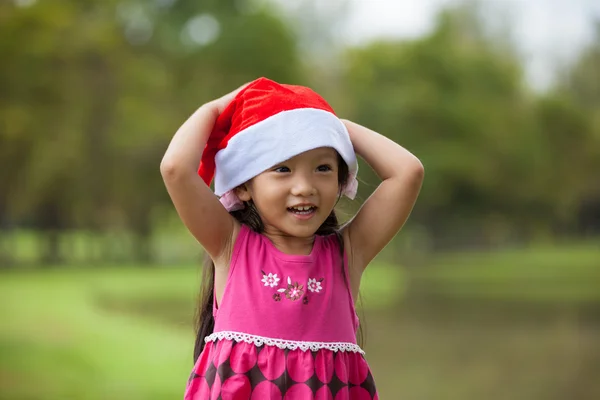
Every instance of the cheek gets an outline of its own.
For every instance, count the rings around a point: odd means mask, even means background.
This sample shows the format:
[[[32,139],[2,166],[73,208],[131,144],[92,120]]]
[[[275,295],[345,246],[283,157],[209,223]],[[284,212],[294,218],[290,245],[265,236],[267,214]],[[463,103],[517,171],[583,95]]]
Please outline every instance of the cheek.
[[[337,179],[331,179],[322,183],[320,189],[321,197],[326,198],[334,203],[337,199],[338,195],[340,189],[338,184]]]
[[[259,206],[268,207],[275,202],[281,201],[282,195],[282,185],[267,179],[263,179],[256,182],[253,189],[253,199],[255,203]]]

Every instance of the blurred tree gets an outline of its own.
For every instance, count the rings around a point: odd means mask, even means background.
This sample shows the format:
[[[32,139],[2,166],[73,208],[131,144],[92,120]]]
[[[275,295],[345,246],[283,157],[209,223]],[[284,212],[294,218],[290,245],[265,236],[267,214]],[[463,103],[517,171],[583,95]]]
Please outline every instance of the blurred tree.
[[[287,81],[298,81],[301,74],[295,37],[284,21],[265,6],[252,8],[241,7],[237,1],[190,1],[91,0],[79,3],[67,1],[20,3],[0,2],[0,50],[5,61],[0,66],[0,112],[4,125],[0,131],[0,168],[3,172],[0,191],[10,194],[0,201],[0,220],[6,225],[28,225],[44,232],[45,262],[54,264],[61,261],[59,233],[67,229],[85,229],[107,233],[120,228],[135,233],[137,259],[151,261],[150,241],[156,208],[171,207],[158,172],[158,165],[172,134],[191,112],[202,103],[261,75]]]
[[[583,201],[596,189],[593,165],[598,163],[600,154],[594,143],[594,131],[588,114],[565,96],[557,93],[550,93],[539,99],[536,105],[536,114],[539,130],[536,142],[537,149],[536,154],[538,158],[533,166],[536,170],[535,179],[530,182],[532,192],[537,198],[530,199],[538,206],[536,210],[540,217],[546,216],[555,228],[565,233],[575,233],[578,212]]]
[[[427,178],[413,218],[427,225],[432,229],[442,229],[441,235],[447,234],[446,229],[457,229],[452,224],[467,218],[480,218],[493,213],[512,213],[523,200],[526,183],[521,178],[527,174],[528,158],[522,147],[514,144],[523,142],[527,127],[531,123],[522,82],[522,72],[515,56],[497,48],[486,37],[478,19],[462,9],[441,12],[436,28],[429,36],[409,42],[381,42],[348,52],[346,80],[347,97],[354,99],[349,113],[357,120],[389,136],[416,153],[424,162]],[[461,225],[462,233],[467,234],[468,226]]]
[[[64,43],[79,37],[68,32],[69,20],[74,19],[73,4],[55,2],[23,7],[11,2],[2,2],[0,16],[0,50],[3,56],[3,61],[0,66],[0,111],[4,117],[4,127],[0,132],[1,147],[0,168],[3,172],[2,180],[3,192],[8,194],[5,200],[2,218],[6,224],[22,223],[33,224],[40,229],[47,232],[46,261],[51,262],[56,259],[57,251],[56,229],[64,228],[69,222],[69,208],[73,203],[73,191],[67,189],[74,184],[70,170],[76,157],[73,128],[81,114],[69,111],[72,94],[78,87],[67,83],[72,80],[73,54]]]
[[[582,118],[589,120],[590,127],[586,130],[584,139],[580,138],[581,132],[569,132],[580,142],[584,142],[578,153],[574,154],[571,160],[575,166],[579,166],[578,170],[585,178],[579,177],[580,184],[579,195],[576,201],[575,209],[579,216],[579,228],[589,234],[600,234],[600,181],[597,176],[600,169],[600,20],[595,20],[595,34],[594,39],[583,52],[575,64],[568,73],[566,79],[558,88],[570,101],[574,102],[574,106],[583,114]]]
[[[589,149],[592,144],[588,119],[579,107],[565,98],[537,98],[525,86],[520,60],[508,41],[488,31],[475,3],[467,3],[440,13],[436,26],[430,35],[411,41],[384,41],[348,50],[344,78],[343,107],[352,118],[389,136],[417,154],[424,163],[427,177],[411,221],[426,225],[439,246],[502,243],[548,234],[557,225],[563,226],[573,222],[573,207],[592,183],[590,174],[583,174],[591,160],[599,158]],[[373,175],[363,175],[368,182],[375,182]],[[370,189],[362,188],[363,198]]]
[[[600,38],[590,45],[559,86],[541,96],[530,92],[523,80],[521,63],[504,32],[493,31],[474,2],[441,12],[432,33],[417,40],[379,42],[345,51],[343,62],[324,67],[335,59],[335,28],[349,3],[339,0],[325,6],[313,0],[303,0],[285,14],[270,1],[211,0],[203,2],[188,0],[89,0],[82,2],[59,0],[51,2],[0,2],[0,190],[0,263],[10,262],[13,246],[5,240],[10,227],[28,226],[40,230],[45,263],[61,263],[63,231],[87,230],[109,238],[100,254],[110,254],[115,230],[133,233],[133,253],[138,260],[152,261],[151,240],[158,216],[173,212],[157,168],[173,132],[197,106],[261,75],[282,81],[313,84],[331,100],[339,113],[384,133],[413,151],[425,162],[427,180],[411,221],[426,226],[440,245],[504,243],[554,230],[575,231],[577,216],[585,222],[600,214],[600,188],[594,172],[600,170]],[[370,183],[377,181],[365,164],[360,177]],[[333,19],[320,14],[320,6],[335,10]],[[363,199],[374,185],[361,185]],[[318,38],[322,46],[310,46]],[[306,59],[308,53],[319,60]]]

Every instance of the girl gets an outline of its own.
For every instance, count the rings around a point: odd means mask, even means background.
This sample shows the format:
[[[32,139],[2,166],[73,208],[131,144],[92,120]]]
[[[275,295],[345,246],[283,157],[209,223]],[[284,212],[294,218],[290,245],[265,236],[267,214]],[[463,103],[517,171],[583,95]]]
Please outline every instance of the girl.
[[[423,166],[416,157],[389,139],[352,122],[338,119],[329,105],[316,93],[305,87],[279,84],[263,77],[239,89],[200,107],[175,134],[161,163],[161,170],[167,189],[182,220],[210,257],[203,282],[204,287],[194,358],[195,364],[186,388],[185,399],[374,399],[378,396],[363,351],[356,343],[358,323],[354,305],[363,272],[369,263],[399,230],[408,217],[419,193],[423,177]],[[358,167],[355,150],[375,171],[383,181],[350,222],[339,228],[333,207],[342,194],[352,198],[356,192]],[[215,194],[208,188],[214,176]]]

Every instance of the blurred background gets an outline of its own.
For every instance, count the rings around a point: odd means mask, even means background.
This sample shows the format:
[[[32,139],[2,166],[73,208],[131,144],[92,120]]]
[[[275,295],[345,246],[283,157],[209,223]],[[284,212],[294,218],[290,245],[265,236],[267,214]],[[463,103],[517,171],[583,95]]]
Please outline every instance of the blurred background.
[[[199,286],[202,251],[177,218],[159,174],[159,163],[173,133],[198,106],[258,76],[311,86],[329,100],[339,115],[381,132],[411,150],[425,164],[426,180],[409,223],[369,268],[362,283],[361,314],[367,354],[383,399],[600,400],[600,5],[592,0],[401,1],[351,0],[1,0],[0,9],[0,398],[13,400],[56,399],[181,399],[192,364],[194,306]],[[340,204],[340,214],[347,219],[379,183],[370,169],[362,163],[359,200]]]

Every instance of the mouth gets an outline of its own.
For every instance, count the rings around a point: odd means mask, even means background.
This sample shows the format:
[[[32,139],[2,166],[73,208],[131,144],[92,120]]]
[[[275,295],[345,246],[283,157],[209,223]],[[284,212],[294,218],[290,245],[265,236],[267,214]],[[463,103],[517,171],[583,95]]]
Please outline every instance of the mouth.
[[[293,214],[300,217],[305,217],[313,215],[316,211],[317,207],[313,205],[299,205],[295,206],[289,207],[286,209]]]

